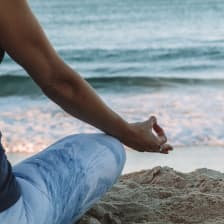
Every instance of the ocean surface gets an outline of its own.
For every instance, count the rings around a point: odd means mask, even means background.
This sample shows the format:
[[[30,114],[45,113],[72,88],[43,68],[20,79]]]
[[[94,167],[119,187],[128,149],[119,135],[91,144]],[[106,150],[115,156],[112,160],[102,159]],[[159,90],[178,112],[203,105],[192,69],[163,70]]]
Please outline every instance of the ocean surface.
[[[142,121],[155,114],[166,131],[170,141],[175,147],[199,147],[203,146],[220,147],[224,146],[224,4],[223,0],[133,0],[68,0],[64,1],[54,0],[43,1],[37,0],[30,0],[29,3],[32,9],[58,53],[70,66],[76,70],[95,88],[98,93],[109,106],[130,122]],[[56,140],[70,134],[84,132],[98,132],[98,130],[71,117],[57,106],[46,98],[28,76],[22,68],[6,56],[0,67],[0,128],[4,136],[4,141],[8,152],[38,152]]]

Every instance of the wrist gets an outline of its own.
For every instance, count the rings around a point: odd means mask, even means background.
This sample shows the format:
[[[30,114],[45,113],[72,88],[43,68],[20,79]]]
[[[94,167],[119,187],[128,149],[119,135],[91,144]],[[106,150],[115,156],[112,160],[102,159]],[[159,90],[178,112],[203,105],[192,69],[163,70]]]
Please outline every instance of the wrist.
[[[119,134],[120,135],[116,137],[121,141],[121,142],[127,146],[131,147],[133,145],[137,138],[137,135],[135,130],[131,124],[125,121],[124,121],[122,125],[122,127],[120,127]]]

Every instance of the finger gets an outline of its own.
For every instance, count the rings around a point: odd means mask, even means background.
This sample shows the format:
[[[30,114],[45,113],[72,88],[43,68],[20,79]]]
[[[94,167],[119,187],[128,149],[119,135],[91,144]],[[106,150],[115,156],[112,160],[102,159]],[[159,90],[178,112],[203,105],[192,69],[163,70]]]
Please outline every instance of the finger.
[[[157,120],[155,116],[151,116],[148,121],[149,123],[150,128],[153,128],[154,124],[158,123],[157,122]]]
[[[148,141],[148,148],[147,146],[146,151],[151,152],[159,152],[160,150],[160,145],[157,138],[153,133],[150,138],[150,141]]]
[[[151,136],[150,139],[151,137],[149,144],[150,146],[149,151],[154,152],[160,152],[161,146],[165,143],[161,143],[164,141],[162,141],[158,138],[162,138],[163,137],[159,137],[155,134],[153,132]],[[165,138],[164,140],[166,140]]]
[[[162,154],[169,154],[169,151],[164,151],[166,150],[159,152]]]
[[[161,146],[161,149],[160,153],[167,154],[174,149],[173,148],[172,146],[168,144],[165,144]]]
[[[161,144],[165,144],[167,142],[167,138],[165,133],[163,129],[158,125],[160,124],[155,123],[153,126],[154,131],[155,131],[158,136],[159,137],[157,137],[160,144],[161,146]]]
[[[165,145],[169,151],[172,151],[173,150],[173,146],[169,144],[165,144]]]
[[[158,135],[159,136],[165,136],[165,133],[161,126],[156,122],[155,124],[154,122],[153,128]]]

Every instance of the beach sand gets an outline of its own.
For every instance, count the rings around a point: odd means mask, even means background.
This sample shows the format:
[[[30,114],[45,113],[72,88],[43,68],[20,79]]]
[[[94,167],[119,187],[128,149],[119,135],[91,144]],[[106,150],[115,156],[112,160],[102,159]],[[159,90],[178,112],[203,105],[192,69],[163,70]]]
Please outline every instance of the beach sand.
[[[224,224],[224,174],[216,171],[205,169],[200,169],[190,173],[183,173],[177,172],[170,168],[166,167],[156,167],[152,169],[129,174],[122,176],[119,181],[105,197],[99,202],[80,220],[79,224],[138,224],[142,223],[153,224],[199,224]]]

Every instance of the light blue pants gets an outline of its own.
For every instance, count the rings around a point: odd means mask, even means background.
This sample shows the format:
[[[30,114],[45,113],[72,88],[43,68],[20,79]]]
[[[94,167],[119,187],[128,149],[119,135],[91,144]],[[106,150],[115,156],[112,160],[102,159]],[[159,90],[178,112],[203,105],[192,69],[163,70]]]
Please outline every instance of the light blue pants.
[[[15,205],[0,213],[0,224],[73,224],[105,194],[110,189],[120,176],[125,163],[126,157],[124,149],[121,143],[113,137],[103,134],[80,134],[67,137],[57,142],[38,154],[25,160],[12,168],[17,180],[21,186],[22,191],[22,195]]]

